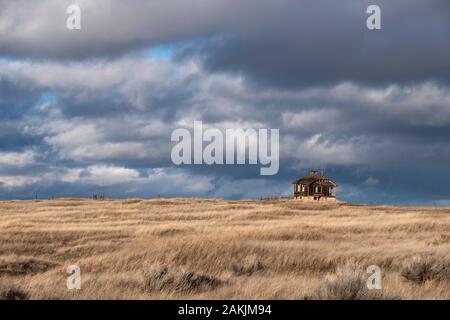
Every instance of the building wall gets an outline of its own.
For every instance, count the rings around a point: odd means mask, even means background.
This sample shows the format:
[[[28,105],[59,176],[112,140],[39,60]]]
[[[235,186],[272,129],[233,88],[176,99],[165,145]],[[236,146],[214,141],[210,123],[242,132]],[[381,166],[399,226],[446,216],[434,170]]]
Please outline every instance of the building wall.
[[[336,193],[335,188],[329,187],[327,187],[313,183],[313,184],[304,186],[304,190],[302,190],[302,185],[298,184],[294,184],[294,196],[313,196],[317,195],[318,196],[331,197],[335,197]]]

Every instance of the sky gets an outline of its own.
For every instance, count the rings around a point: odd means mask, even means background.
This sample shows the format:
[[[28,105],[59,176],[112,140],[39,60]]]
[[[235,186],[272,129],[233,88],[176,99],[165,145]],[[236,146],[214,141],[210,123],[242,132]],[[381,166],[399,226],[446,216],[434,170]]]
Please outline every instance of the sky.
[[[450,0],[373,0],[369,1],[281,0],[172,0],[168,1],[120,0],[0,0],[0,199],[21,199],[61,197],[88,197],[95,193],[104,193],[109,197],[208,197],[234,199],[287,195],[292,193],[292,181],[307,174],[309,168],[320,168],[338,184],[338,199],[357,203],[450,205],[450,191],[445,183],[450,177]],[[174,129],[192,127],[194,120],[212,128],[274,128],[280,130],[280,170],[276,176],[260,176],[259,165],[173,165],[170,155],[173,144],[170,139]],[[366,9],[371,3],[381,7],[381,30],[368,30]],[[75,3],[81,8],[81,30],[68,30],[66,8]]]

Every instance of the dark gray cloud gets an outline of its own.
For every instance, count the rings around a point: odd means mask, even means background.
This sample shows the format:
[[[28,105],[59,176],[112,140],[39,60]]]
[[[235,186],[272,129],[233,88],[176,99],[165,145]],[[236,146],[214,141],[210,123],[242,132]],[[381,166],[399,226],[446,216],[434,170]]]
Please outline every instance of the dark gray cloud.
[[[377,85],[391,83],[412,83],[428,80],[449,81],[450,63],[450,4],[446,0],[422,1],[297,1],[284,6],[280,4],[280,10],[270,10],[266,17],[259,19],[250,15],[247,28],[243,28],[239,25],[222,39],[208,42],[201,47],[193,47],[180,56],[198,55],[204,59],[205,65],[213,72],[221,71],[247,74],[253,82],[284,87],[293,87],[335,83],[342,81],[354,81]],[[367,16],[365,11],[369,3],[380,5],[382,12],[382,29],[378,31],[370,31],[365,26]]]
[[[203,0],[182,1],[184,0],[160,1],[135,0],[126,3],[119,0],[80,0],[75,2],[71,0],[48,0],[37,2],[32,2],[25,0],[1,0],[0,8],[0,54],[16,56],[69,59],[90,58],[94,56],[110,56],[119,55],[131,50],[208,34],[217,29],[217,25],[220,21],[223,13],[222,8],[229,8],[228,1],[221,0],[212,2]],[[82,30],[71,32],[66,29],[66,8],[75,3],[81,7]]]
[[[49,0],[41,2],[31,2],[24,0],[2,1],[0,9],[0,54],[17,56],[68,59],[86,59],[94,57],[115,56],[161,44],[201,39],[183,54],[200,56],[211,71],[244,72],[255,82],[283,86],[313,85],[343,81],[362,81],[375,84],[395,82],[408,83],[432,79],[448,81],[450,66],[450,5],[447,0],[381,0],[373,1],[283,0],[275,2],[266,0],[239,1],[235,0],[206,1],[202,0],[157,2],[140,0],[133,0],[132,4],[117,0],[78,1],[82,11],[82,30],[71,32],[65,28],[66,15],[65,10],[72,1]],[[369,4],[378,4],[382,9],[382,30],[374,32],[365,27],[366,9]]]

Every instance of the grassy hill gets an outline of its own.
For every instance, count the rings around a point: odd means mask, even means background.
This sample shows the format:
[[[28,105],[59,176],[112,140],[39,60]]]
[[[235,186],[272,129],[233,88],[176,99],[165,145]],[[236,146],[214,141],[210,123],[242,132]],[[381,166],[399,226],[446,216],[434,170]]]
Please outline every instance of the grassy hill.
[[[62,199],[50,201],[0,201],[0,298],[61,299],[174,299],[182,298],[233,299],[434,299],[450,299],[450,208],[435,208],[348,205],[343,203],[331,204],[308,204],[291,200],[267,201],[240,201],[181,199],[127,200],[96,201],[77,199]],[[370,265],[378,265],[383,273],[382,290],[367,290],[365,283],[368,276],[365,269]],[[66,286],[66,267],[76,264],[81,268],[82,290],[68,290]]]

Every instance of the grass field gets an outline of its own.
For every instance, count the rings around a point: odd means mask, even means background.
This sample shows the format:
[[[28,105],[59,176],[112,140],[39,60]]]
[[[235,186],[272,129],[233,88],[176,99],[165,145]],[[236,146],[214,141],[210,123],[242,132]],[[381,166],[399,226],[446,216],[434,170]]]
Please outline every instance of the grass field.
[[[450,208],[433,208],[349,205],[341,203],[333,204],[308,204],[292,200],[268,201],[238,201],[183,199],[128,200],[99,201],[70,199],[48,201],[0,201],[0,298],[35,299],[450,299]],[[382,290],[367,290],[365,282],[368,276],[365,269],[370,265],[378,265],[382,271]],[[82,290],[68,290],[66,286],[66,267],[76,264],[81,268]]]

